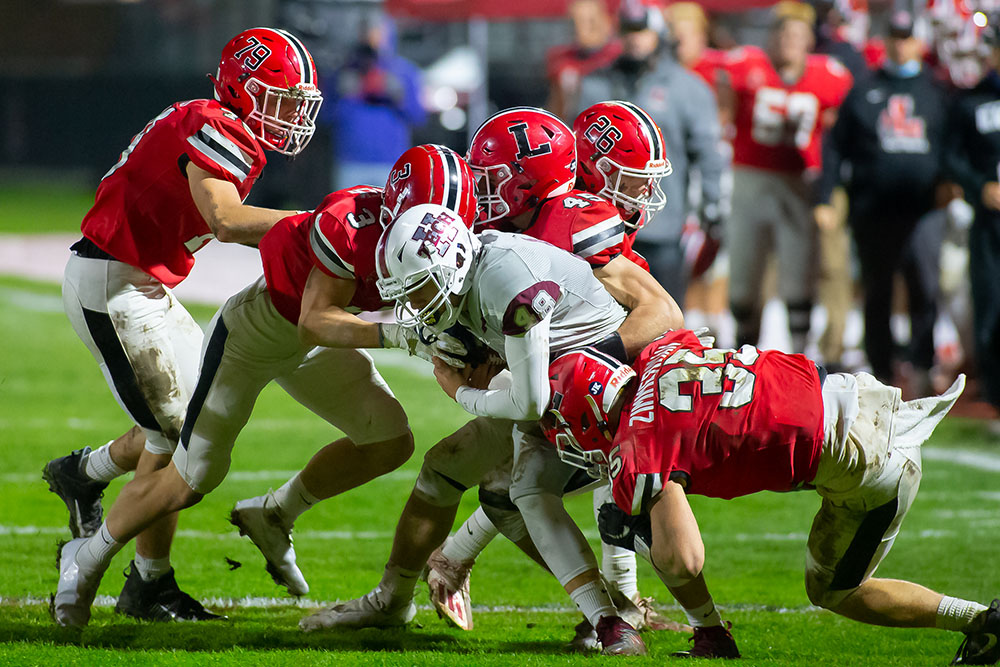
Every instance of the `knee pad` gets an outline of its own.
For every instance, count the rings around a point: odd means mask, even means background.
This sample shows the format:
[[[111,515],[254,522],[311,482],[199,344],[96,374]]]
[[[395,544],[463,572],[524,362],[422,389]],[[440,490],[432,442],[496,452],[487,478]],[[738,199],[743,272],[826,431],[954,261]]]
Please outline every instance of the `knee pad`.
[[[512,542],[522,541],[528,534],[523,518],[517,508],[507,495],[487,490],[481,487],[479,493],[480,504],[485,514],[499,531]]]
[[[458,482],[432,469],[425,464],[421,468],[415,484],[414,491],[421,499],[430,504],[439,507],[450,507],[458,505],[466,488]]]

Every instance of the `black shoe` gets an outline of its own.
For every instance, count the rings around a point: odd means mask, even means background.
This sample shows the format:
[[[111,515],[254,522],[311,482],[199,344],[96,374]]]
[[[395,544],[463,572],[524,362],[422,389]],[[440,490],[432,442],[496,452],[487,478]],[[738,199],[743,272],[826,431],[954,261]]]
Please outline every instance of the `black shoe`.
[[[689,638],[694,644],[689,650],[674,652],[670,656],[681,658],[727,658],[732,659],[741,657],[734,638],[729,630],[731,623],[727,621],[723,626],[695,627],[693,637]]]
[[[43,468],[43,479],[48,483],[50,491],[54,492],[63,500],[70,514],[69,527],[74,538],[90,537],[101,527],[103,511],[101,501],[104,489],[108,486],[107,482],[92,480],[85,474],[84,463],[91,448],[86,447],[66,456],[49,461]]]
[[[983,611],[973,622],[974,629],[967,633],[950,665],[992,665],[1000,661],[1000,599],[994,599],[987,610]]]
[[[179,589],[172,568],[168,573],[153,581],[147,582],[142,579],[133,561],[125,572],[127,578],[115,608],[115,612],[142,620],[162,622],[173,621],[201,621],[226,619],[226,616],[216,614],[207,610],[197,601]]]

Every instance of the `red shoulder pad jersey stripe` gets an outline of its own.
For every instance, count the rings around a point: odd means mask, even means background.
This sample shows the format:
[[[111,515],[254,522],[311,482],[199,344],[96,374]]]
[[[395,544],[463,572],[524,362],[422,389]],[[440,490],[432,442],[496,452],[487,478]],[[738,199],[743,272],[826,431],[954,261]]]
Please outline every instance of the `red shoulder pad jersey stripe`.
[[[802,355],[791,355],[772,350],[763,351],[747,345],[736,351],[705,348],[689,330],[670,332],[647,347],[633,365],[639,377],[634,398],[625,406],[613,445],[606,453],[610,461],[619,456],[622,466],[613,468],[613,492],[617,505],[631,513],[641,513],[664,482],[680,474],[687,478],[687,493],[730,499],[764,490],[790,491],[814,480],[823,440],[823,407],[819,377],[814,363]]]
[[[625,240],[625,227],[617,209],[608,201],[591,193],[575,189],[567,193],[547,199],[541,203],[533,223],[524,233],[557,246],[582,258],[595,267],[603,266],[622,253]]]
[[[347,309],[352,312],[383,310],[391,305],[381,299],[376,286],[375,249],[382,230],[378,222],[378,214],[382,199],[380,188],[357,187],[330,193],[315,211],[291,216],[280,221],[267,233],[259,245],[267,286],[276,310],[291,322],[297,324],[301,310],[301,301],[307,279],[314,267],[332,277],[355,282],[355,292]]]
[[[188,275],[194,263],[193,253],[214,237],[194,203],[185,170],[189,160],[215,177],[233,183],[242,198],[246,198],[266,162],[263,150],[240,119],[214,100],[195,100],[173,104],[151,121],[134,138],[98,186],[94,205],[86,215],[81,225],[84,236],[117,259],[144,271],[172,288]]]

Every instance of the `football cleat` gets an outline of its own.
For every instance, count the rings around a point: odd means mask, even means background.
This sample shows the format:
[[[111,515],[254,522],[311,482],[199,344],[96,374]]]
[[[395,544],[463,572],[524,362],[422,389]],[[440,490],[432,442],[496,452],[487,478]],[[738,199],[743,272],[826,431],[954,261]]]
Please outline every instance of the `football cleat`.
[[[386,607],[378,597],[379,588],[377,588],[362,597],[324,609],[301,620],[298,625],[304,632],[333,628],[352,628],[356,629],[369,627],[384,628],[404,626],[412,620],[416,613],[416,607],[412,600],[394,609]]]
[[[574,637],[569,644],[569,649],[574,652],[583,653],[588,653],[600,649],[597,633],[592,624],[586,618],[574,627]]]
[[[727,621],[722,626],[699,627],[694,628],[694,635],[689,639],[694,645],[688,650],[674,652],[670,656],[681,658],[740,658],[741,656],[733,636],[730,631],[732,623]]]
[[[693,628],[685,624],[679,623],[662,616],[653,606],[653,597],[641,597],[634,601],[616,590],[610,594],[620,616],[637,630],[647,630],[658,631],[667,630],[675,632],[691,633]]]
[[[440,546],[429,558],[427,563],[428,571],[427,580],[431,602],[439,617],[455,627],[467,631],[473,629],[470,589],[470,574],[474,561],[456,561],[443,556]]]
[[[648,649],[637,631],[620,617],[616,616],[605,616],[600,618],[596,628],[597,637],[602,649],[602,655],[619,655],[624,656],[647,655]]]
[[[1000,661],[1000,599],[994,599],[988,609],[984,610],[973,622],[975,628],[967,633],[950,665],[992,665]]]
[[[87,625],[91,616],[91,609],[100,581],[100,576],[91,577],[91,581],[81,574],[76,558],[77,553],[87,539],[79,538],[60,544],[57,554],[57,564],[60,574],[56,592],[51,601],[50,612],[56,623],[61,626],[81,627]]]
[[[64,502],[70,514],[69,527],[74,538],[90,537],[101,527],[103,511],[101,501],[104,489],[108,486],[107,482],[92,480],[85,473],[85,461],[91,450],[88,446],[74,451],[69,455],[49,461],[43,468],[43,478],[48,484],[50,490],[58,495]]]
[[[147,582],[143,580],[133,561],[125,571],[126,581],[115,607],[116,613],[142,620],[159,622],[225,620],[226,616],[213,613],[205,609],[203,605],[186,593],[180,590],[176,582],[173,569],[155,580]]]
[[[278,585],[284,586],[291,595],[300,596],[307,594],[310,588],[297,565],[290,529],[283,524],[276,508],[272,493],[238,502],[230,513],[230,522],[239,529],[240,535],[248,536],[265,558],[267,571]]]

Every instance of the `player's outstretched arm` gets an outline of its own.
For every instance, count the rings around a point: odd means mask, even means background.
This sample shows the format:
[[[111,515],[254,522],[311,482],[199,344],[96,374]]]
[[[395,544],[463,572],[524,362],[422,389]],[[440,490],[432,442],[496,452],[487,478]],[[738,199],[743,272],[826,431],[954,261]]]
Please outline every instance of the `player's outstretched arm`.
[[[377,324],[362,320],[345,309],[350,303],[356,288],[356,282],[333,277],[313,266],[304,289],[298,326],[299,339],[305,344],[319,346],[349,348],[375,348],[380,346]]]
[[[222,242],[239,243],[256,246],[269,229],[282,218],[293,215],[296,211],[285,211],[244,205],[235,185],[225,180],[217,178],[207,171],[197,166],[192,162],[187,165],[186,171],[193,200],[200,213],[217,239]]]
[[[594,274],[617,302],[630,311],[628,317],[618,330],[628,357],[633,359],[647,345],[666,330],[682,328],[684,323],[682,311],[675,301],[652,276],[627,258],[620,255],[605,265],[594,270]]]

